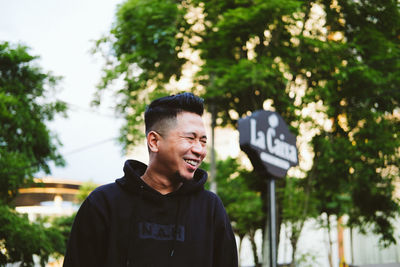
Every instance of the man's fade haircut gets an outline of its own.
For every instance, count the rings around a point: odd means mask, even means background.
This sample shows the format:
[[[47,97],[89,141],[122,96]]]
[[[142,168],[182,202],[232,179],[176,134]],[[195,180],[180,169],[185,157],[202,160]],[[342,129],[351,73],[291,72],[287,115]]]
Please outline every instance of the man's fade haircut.
[[[159,131],[167,126],[163,122],[167,123],[168,121],[175,120],[178,114],[182,112],[189,112],[197,114],[202,116],[204,111],[204,100],[194,94],[185,92],[180,94],[163,97],[157,99],[151,102],[151,104],[147,107],[144,115],[145,119],[146,135],[152,130]]]

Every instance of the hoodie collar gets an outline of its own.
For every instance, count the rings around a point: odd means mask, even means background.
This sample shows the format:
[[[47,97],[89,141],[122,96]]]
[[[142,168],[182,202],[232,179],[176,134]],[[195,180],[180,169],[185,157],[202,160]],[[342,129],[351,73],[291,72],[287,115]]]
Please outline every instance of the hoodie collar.
[[[164,196],[163,195],[146,184],[141,178],[141,177],[145,172],[148,166],[139,161],[133,160],[127,160],[124,165],[124,176],[116,180],[116,183],[129,191],[136,192],[145,190],[148,194]],[[200,190],[204,190],[204,185],[207,179],[207,173],[201,169],[197,169],[194,174],[193,179],[184,181],[182,186],[176,191],[170,193],[165,196],[191,194]]]

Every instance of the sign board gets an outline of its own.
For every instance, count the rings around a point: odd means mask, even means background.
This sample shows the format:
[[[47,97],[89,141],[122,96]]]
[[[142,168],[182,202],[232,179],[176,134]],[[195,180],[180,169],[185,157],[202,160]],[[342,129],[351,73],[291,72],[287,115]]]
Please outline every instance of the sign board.
[[[298,158],[296,144],[296,136],[291,133],[287,125],[278,113],[264,110],[260,110],[255,112],[250,116],[239,120],[238,125],[240,136],[240,147],[249,157],[255,169],[263,173],[266,172],[274,177],[281,178],[286,176],[287,171],[290,167],[298,165]]]

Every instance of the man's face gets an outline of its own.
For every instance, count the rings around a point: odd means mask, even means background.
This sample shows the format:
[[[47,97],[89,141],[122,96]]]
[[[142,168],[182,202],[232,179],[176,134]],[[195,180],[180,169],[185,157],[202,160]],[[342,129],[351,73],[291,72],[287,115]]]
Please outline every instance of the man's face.
[[[179,176],[185,179],[192,179],[195,171],[199,167],[207,152],[206,147],[207,139],[202,117],[194,113],[186,112],[182,112],[177,115],[176,124],[171,125],[170,129],[163,135],[159,142],[159,149],[157,157],[157,161],[167,177],[171,178]]]

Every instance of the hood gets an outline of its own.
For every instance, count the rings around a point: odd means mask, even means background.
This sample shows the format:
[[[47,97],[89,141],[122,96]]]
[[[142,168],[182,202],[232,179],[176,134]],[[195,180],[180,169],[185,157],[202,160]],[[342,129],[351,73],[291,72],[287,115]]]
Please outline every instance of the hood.
[[[146,172],[147,167],[144,163],[134,160],[127,160],[124,165],[124,176],[116,180],[116,183],[126,190],[133,192],[146,192],[146,195],[150,195],[156,198],[163,197],[163,195],[146,184],[140,177]],[[165,195],[166,196],[191,194],[204,189],[204,185],[208,177],[207,172],[201,169],[197,169],[194,174],[193,179],[184,181],[182,186],[178,190]]]

